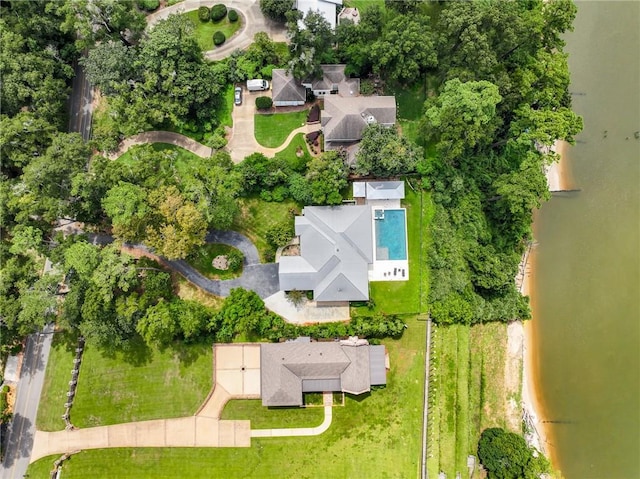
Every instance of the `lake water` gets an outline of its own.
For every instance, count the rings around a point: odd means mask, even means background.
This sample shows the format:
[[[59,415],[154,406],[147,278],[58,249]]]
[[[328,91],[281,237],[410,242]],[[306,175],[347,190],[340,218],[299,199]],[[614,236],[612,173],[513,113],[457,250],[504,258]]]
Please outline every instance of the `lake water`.
[[[555,465],[566,479],[607,478],[640,479],[640,140],[633,137],[640,127],[640,2],[579,2],[574,32],[566,35],[574,110],[584,118],[585,128],[567,154],[572,186],[582,191],[574,195],[555,196],[537,214],[533,230],[537,243],[533,256],[534,268],[532,302],[534,318],[532,326],[536,340],[534,365],[541,420],[546,421],[547,447]]]

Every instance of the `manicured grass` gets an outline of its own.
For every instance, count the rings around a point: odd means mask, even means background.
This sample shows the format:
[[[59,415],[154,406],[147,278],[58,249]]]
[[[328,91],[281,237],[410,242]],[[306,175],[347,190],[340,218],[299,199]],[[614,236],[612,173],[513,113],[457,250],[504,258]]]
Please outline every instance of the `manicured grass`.
[[[388,87],[388,94],[395,95],[396,101],[398,105],[398,118],[412,121],[421,119],[424,112],[424,105],[426,98],[426,90],[425,83],[423,80],[410,87],[396,85]]]
[[[391,370],[388,375],[388,387],[357,397],[347,397],[345,406],[333,408],[333,422],[328,431],[319,436],[307,437],[253,439],[251,448],[224,448],[126,449],[89,450],[74,456],[64,467],[62,476],[66,479],[93,477],[116,477],[122,479],[141,479],[162,477],[199,478],[267,478],[415,478],[419,470],[420,458],[425,331],[425,323],[409,318],[409,327],[401,339],[384,341],[389,351]],[[29,472],[32,478],[47,476],[40,475],[50,467],[54,457],[41,459],[30,467]]]
[[[303,165],[306,165],[311,158],[303,132],[296,135],[285,149],[275,154],[275,158],[283,158],[291,165],[294,170],[300,170]],[[300,157],[296,154],[300,147],[303,153]]]
[[[345,2],[345,6],[353,7],[357,8],[361,12],[366,8],[372,5],[378,5],[384,12],[385,6],[384,0],[348,0]]]
[[[471,327],[462,325],[434,327],[432,361],[431,366],[435,368],[431,374],[430,386],[432,390],[429,415],[429,456],[428,463],[429,475],[435,477],[442,470],[449,477],[454,477],[458,471],[463,479],[469,477],[466,461],[468,455],[475,455],[481,431],[488,427],[507,427],[506,414],[507,399],[505,389],[506,325],[501,323],[490,323]]]
[[[432,214],[432,208],[428,192],[422,192],[422,208],[420,190],[413,191],[407,183],[405,190],[406,196],[402,204],[407,210],[408,253],[409,257],[409,281],[386,281],[370,283],[370,297],[374,300],[376,310],[389,314],[413,314],[421,312],[426,308],[426,301],[422,300],[425,296],[428,286],[428,278],[426,272],[426,252],[427,239],[426,234]],[[362,308],[354,308],[358,310]]]
[[[217,279],[224,280],[234,278],[240,276],[242,272],[242,265],[235,269],[221,270],[213,267],[212,262],[215,257],[221,255],[227,255],[235,251],[239,252],[238,248],[223,244],[212,243],[206,244],[200,247],[188,257],[186,261],[203,275],[211,279]]]
[[[262,262],[266,262],[270,252],[272,249],[266,239],[266,233],[270,227],[283,221],[288,218],[292,218],[293,214],[300,214],[300,208],[293,200],[287,200],[280,203],[263,201],[257,197],[243,198],[238,200],[241,212],[236,218],[232,226],[233,230],[240,232],[249,237],[256,246],[260,254]]]
[[[139,341],[132,340],[130,351],[125,354],[121,352],[104,352],[90,346],[85,347],[75,400],[71,413],[71,420],[75,426],[86,427],[160,418],[178,417],[192,415],[202,403],[212,387],[212,345],[188,345],[176,343],[162,350],[151,348]],[[75,347],[58,343],[57,337],[48,366],[46,384],[40,409],[37,423],[39,429],[50,430],[63,429],[64,425],[60,418],[65,400]]]
[[[251,429],[310,427],[315,427],[321,424],[324,418],[324,409],[321,407],[293,408],[269,408],[262,406],[262,400],[232,400],[227,403],[222,413],[221,419],[251,420]]]
[[[36,424],[37,429],[48,431],[62,430],[66,426],[61,417],[65,410],[64,405],[67,401],[68,383],[71,379],[71,372],[75,355],[76,341],[74,337],[69,337],[61,333],[55,333],[47,366],[41,399],[38,409]]]
[[[220,125],[225,126],[231,128],[233,125],[232,115],[232,111],[234,106],[234,84],[229,84],[231,85],[227,85],[223,95],[223,101],[221,105],[218,109],[218,118]]]
[[[191,20],[195,27],[195,33],[198,44],[203,51],[208,51],[216,48],[213,43],[213,35],[216,31],[220,31],[224,33],[228,41],[241,26],[242,18],[240,15],[238,21],[232,23],[226,17],[218,22],[214,23],[210,21],[206,22],[201,22],[198,17],[198,11],[195,10],[184,14]]]
[[[298,112],[267,114],[255,114],[255,121],[254,132],[256,140],[259,144],[265,147],[274,148],[282,145],[288,136],[293,130],[306,124],[307,110]]]

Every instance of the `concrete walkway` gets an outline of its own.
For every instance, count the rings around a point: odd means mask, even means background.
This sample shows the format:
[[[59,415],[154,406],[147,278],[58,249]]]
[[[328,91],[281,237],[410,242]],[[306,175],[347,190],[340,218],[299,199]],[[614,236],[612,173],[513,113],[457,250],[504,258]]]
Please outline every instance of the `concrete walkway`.
[[[235,9],[241,16],[242,25],[239,31],[222,45],[203,54],[209,60],[221,60],[237,49],[245,49],[251,44],[256,33],[265,31],[273,41],[280,42],[286,41],[286,27],[282,24],[266,19],[261,11],[257,0],[229,0],[224,2],[228,9]],[[178,4],[161,9],[147,16],[147,25],[150,27],[172,14],[180,14],[195,10],[202,6],[210,7],[220,2],[220,0],[186,0]]]
[[[323,400],[325,417],[323,421],[319,426],[311,428],[292,428],[270,429],[251,429],[251,437],[265,438],[270,437],[285,437],[308,436],[314,436],[319,435],[328,430],[332,422],[332,412],[333,396],[331,392],[327,393],[323,393]]]
[[[245,157],[257,152],[263,153],[265,156],[272,157],[277,153],[287,148],[289,144],[298,133],[302,133],[306,134],[321,129],[320,124],[306,124],[292,131],[280,146],[273,148],[265,147],[259,144],[255,137],[255,117],[256,113],[255,98],[259,96],[270,96],[270,92],[249,92],[243,86],[243,101],[242,105],[237,105],[233,108],[232,115],[233,125],[230,137],[226,148],[229,152],[234,163],[240,163]]]
[[[174,145],[185,149],[202,158],[209,158],[212,154],[212,148],[206,146],[184,135],[178,133],[166,131],[147,131],[127,138],[120,143],[117,150],[107,156],[108,159],[115,160],[134,146],[152,143],[165,143]]]

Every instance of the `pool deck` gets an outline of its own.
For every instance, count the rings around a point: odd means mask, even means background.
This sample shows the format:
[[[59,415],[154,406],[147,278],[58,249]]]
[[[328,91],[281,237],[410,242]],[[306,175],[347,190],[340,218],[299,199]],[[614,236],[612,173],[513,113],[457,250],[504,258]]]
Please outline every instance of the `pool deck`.
[[[407,259],[403,260],[379,260],[375,259],[369,268],[368,275],[369,281],[409,281],[409,275],[408,248],[406,217],[406,209],[401,206],[400,200],[368,200],[367,204],[371,206],[372,210],[372,231],[374,235],[374,249],[376,244],[375,235],[376,228],[375,227],[375,210],[384,209],[400,209],[405,210],[405,238],[407,255]]]

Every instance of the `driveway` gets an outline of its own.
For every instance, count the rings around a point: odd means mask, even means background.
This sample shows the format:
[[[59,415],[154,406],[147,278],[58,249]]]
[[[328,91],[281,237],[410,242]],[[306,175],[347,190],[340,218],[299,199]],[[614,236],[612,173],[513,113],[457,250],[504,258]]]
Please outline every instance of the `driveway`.
[[[227,8],[236,10],[242,16],[242,27],[234,36],[230,38],[221,46],[203,53],[208,60],[221,60],[237,49],[246,49],[253,41],[254,35],[259,32],[266,32],[273,41],[280,42],[286,41],[286,27],[279,23],[266,19],[260,10],[258,0],[229,0],[224,2]],[[179,14],[198,9],[201,5],[210,7],[220,2],[220,0],[187,0],[175,5],[161,9],[147,16],[147,26],[152,26],[159,21],[165,19],[172,14]]]
[[[307,124],[292,131],[280,146],[273,148],[268,148],[259,144],[255,138],[255,117],[256,113],[255,100],[258,96],[267,96],[271,97],[271,91],[264,91],[250,92],[243,85],[243,104],[234,106],[232,113],[233,126],[231,136],[226,147],[229,152],[234,163],[240,163],[245,157],[257,152],[263,153],[265,156],[272,157],[277,153],[285,149],[296,135],[299,133],[307,134],[320,128],[318,124],[311,125]]]
[[[263,299],[275,294],[279,289],[278,264],[274,263],[263,264],[259,263],[258,251],[249,238],[237,232],[231,231],[210,231],[205,240],[209,243],[220,243],[229,245],[240,249],[244,256],[243,274],[238,278],[227,280],[212,280],[202,275],[184,260],[168,260],[156,255],[143,245],[124,245],[130,248],[143,251],[158,259],[171,269],[178,272],[191,283],[208,292],[215,295],[225,297],[230,294],[231,289],[239,287],[254,291]],[[107,245],[115,240],[112,236],[101,234],[89,234],[87,239],[94,244]]]

